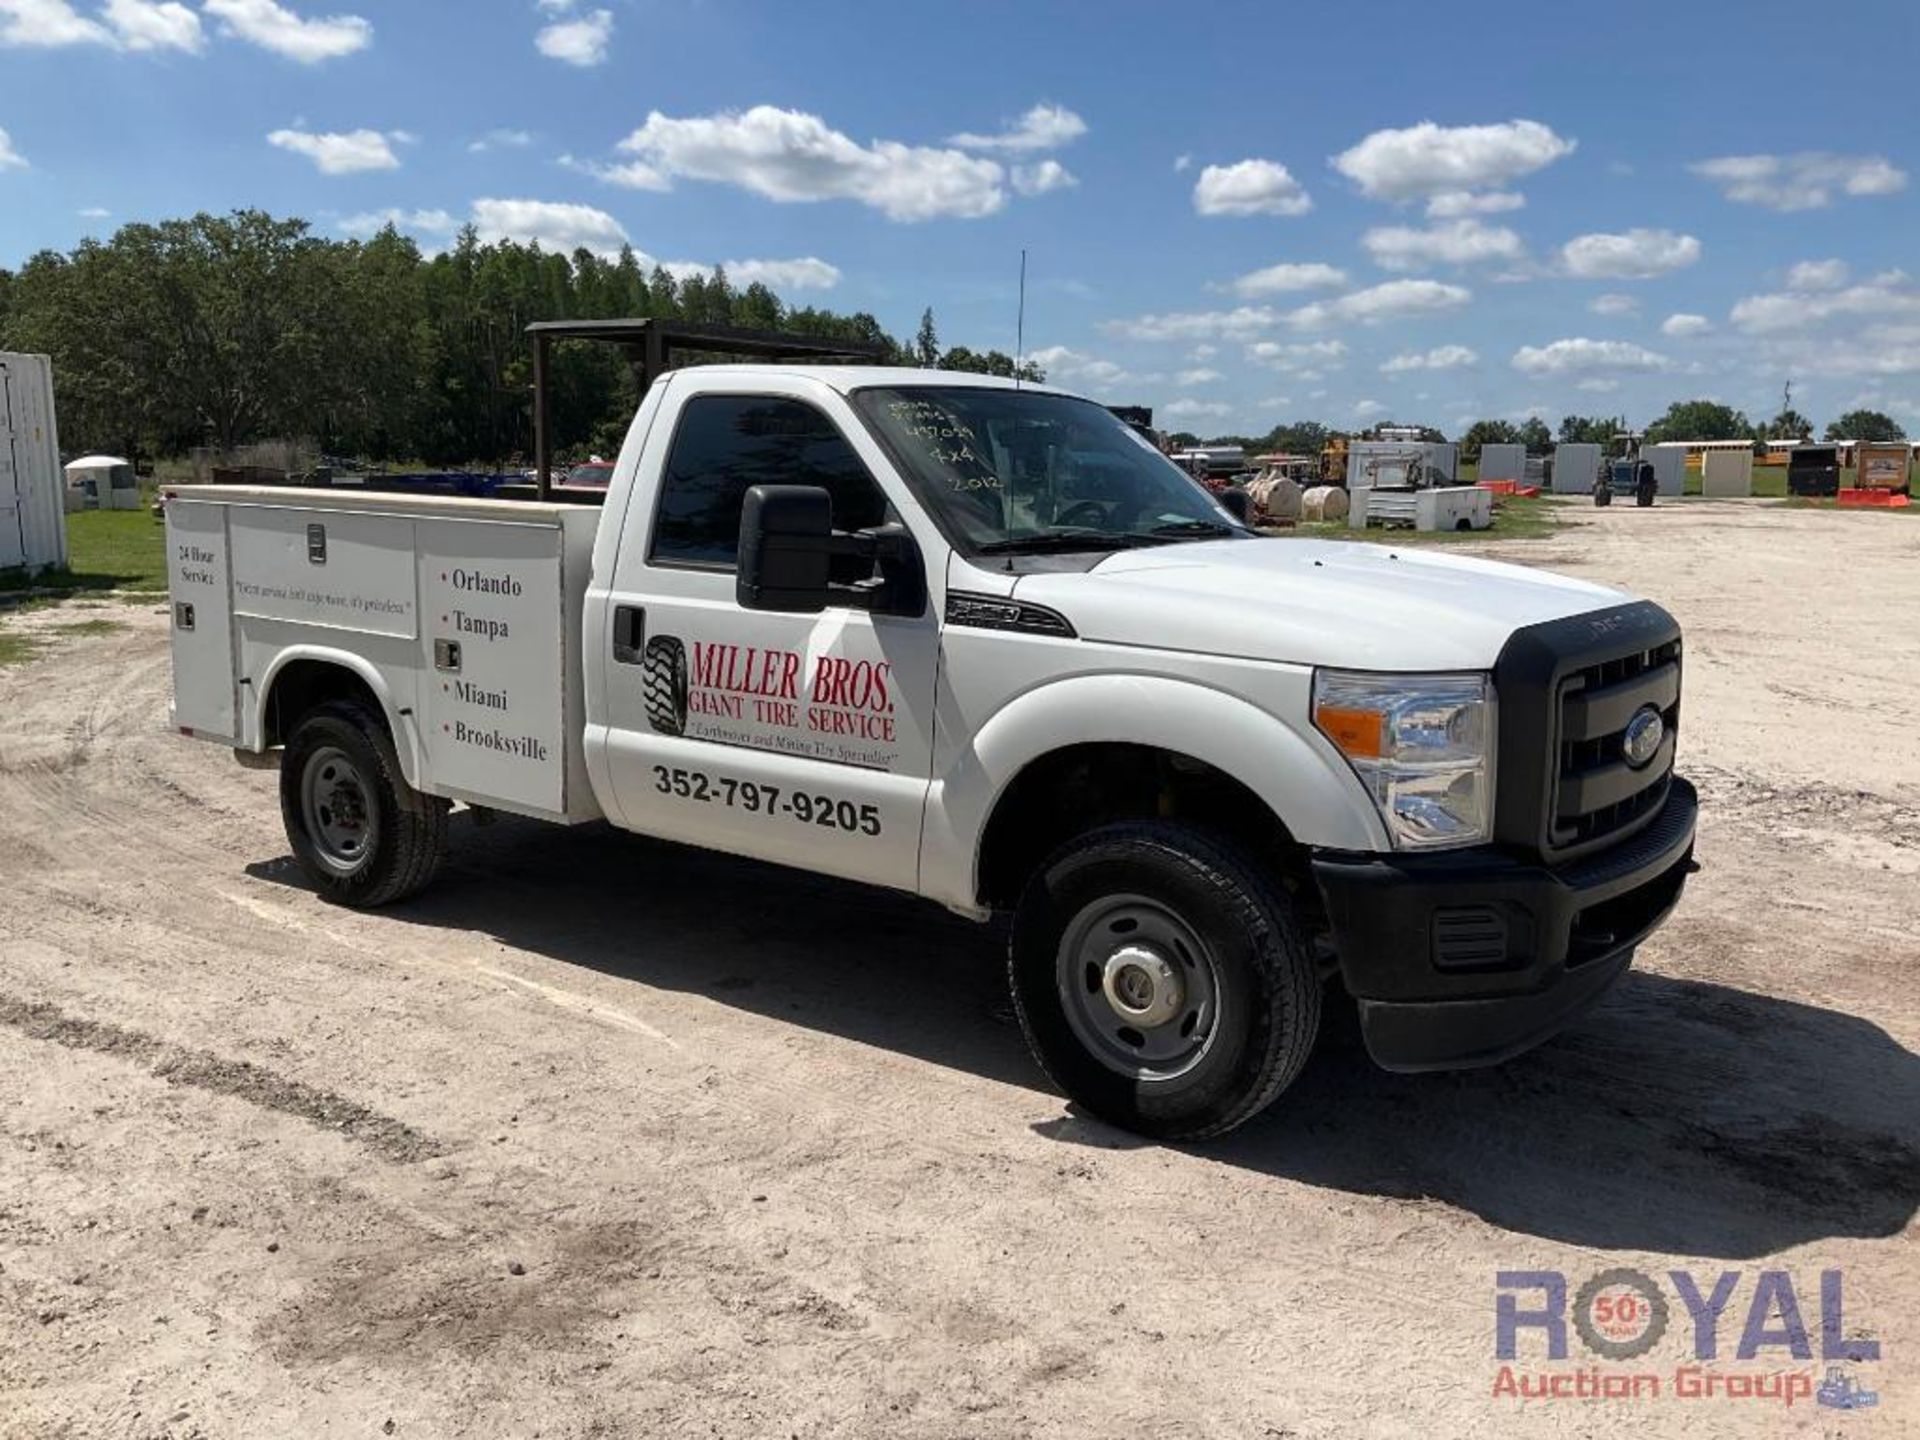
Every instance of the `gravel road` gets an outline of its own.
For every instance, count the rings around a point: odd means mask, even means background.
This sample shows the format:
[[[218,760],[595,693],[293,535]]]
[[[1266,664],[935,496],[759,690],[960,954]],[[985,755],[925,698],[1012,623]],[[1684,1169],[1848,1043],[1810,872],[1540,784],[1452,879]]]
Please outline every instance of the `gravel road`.
[[[1689,634],[1682,766],[1703,790],[1702,873],[1626,982],[1578,1027],[1534,1054],[1486,1072],[1401,1078],[1374,1071],[1342,1025],[1275,1109],[1226,1141],[1192,1149],[1148,1145],[1072,1114],[1029,1061],[1002,989],[1002,937],[909,899],[610,833],[455,818],[455,860],[428,896],[374,915],[320,904],[287,859],[270,776],[166,732],[166,615],[154,601],[39,611],[4,622],[48,641],[38,659],[0,671],[0,1436],[1372,1436],[1910,1434],[1920,1431],[1920,932],[1920,521],[1720,502],[1572,510],[1555,537],[1482,549],[1640,590],[1670,606]],[[1819,1348],[1819,1271],[1844,1271],[1846,1331],[1878,1338],[1882,1359],[1855,1368],[1881,1404],[1853,1413],[1743,1398],[1522,1401],[1495,1395],[1495,1273],[1557,1269],[1574,1286],[1608,1267],[1741,1274],[1721,1332],[1721,1370],[1823,1369],[1731,1354],[1760,1270],[1789,1271]],[[1694,1327],[1680,1311],[1644,1366],[1668,1373],[1689,1359]]]

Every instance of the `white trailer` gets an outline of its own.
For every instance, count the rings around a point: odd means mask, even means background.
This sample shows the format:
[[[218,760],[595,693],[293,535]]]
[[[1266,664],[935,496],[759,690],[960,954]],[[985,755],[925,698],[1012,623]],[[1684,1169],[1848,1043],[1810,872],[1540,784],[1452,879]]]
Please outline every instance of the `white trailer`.
[[[67,566],[68,551],[50,359],[43,355],[0,353],[0,570],[23,568],[32,571]]]
[[[1476,485],[1460,487],[1437,487],[1418,491],[1362,488],[1353,492],[1348,517],[1350,528],[1364,528],[1369,525],[1406,525],[1418,531],[1477,530],[1491,528],[1493,493]]]

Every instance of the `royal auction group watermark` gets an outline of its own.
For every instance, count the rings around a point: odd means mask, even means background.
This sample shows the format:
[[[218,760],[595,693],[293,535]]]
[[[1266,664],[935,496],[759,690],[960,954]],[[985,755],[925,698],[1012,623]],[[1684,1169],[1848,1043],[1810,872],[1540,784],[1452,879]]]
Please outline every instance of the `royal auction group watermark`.
[[[1506,1270],[1495,1275],[1493,1397],[1500,1400],[1725,1402],[1791,1407],[1808,1403],[1849,1411],[1877,1406],[1880,1395],[1852,1368],[1881,1360],[1879,1340],[1847,1325],[1845,1275],[1840,1269],[1824,1269],[1798,1283],[1785,1269],[1704,1273],[1672,1268],[1659,1276],[1629,1267],[1610,1267],[1571,1286],[1564,1271]],[[1684,1359],[1657,1365],[1650,1357],[1672,1330]]]

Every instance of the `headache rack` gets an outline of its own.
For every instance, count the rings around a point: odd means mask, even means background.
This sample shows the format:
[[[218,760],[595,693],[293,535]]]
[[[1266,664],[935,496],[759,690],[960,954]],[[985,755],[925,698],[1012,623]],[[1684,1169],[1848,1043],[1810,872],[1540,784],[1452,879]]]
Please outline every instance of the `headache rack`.
[[[877,364],[886,358],[880,346],[820,336],[648,318],[540,321],[526,327],[533,342],[535,477],[533,485],[503,486],[497,493],[506,498],[560,499],[580,498],[594,504],[604,498],[603,491],[554,491],[551,483],[552,447],[549,386],[551,347],[556,340],[584,340],[620,346],[633,369],[642,396],[658,376],[693,357],[744,357],[775,362]]]

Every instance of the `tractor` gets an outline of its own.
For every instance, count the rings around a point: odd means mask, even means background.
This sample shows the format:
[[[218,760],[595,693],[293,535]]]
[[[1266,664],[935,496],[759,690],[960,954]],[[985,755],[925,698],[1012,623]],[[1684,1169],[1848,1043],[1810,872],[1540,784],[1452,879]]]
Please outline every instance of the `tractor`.
[[[1616,497],[1631,497],[1636,505],[1643,508],[1652,506],[1657,492],[1657,478],[1652,464],[1642,459],[1640,453],[1643,436],[1637,432],[1624,432],[1612,436],[1609,457],[1603,460],[1593,488],[1595,506],[1609,506]]]

